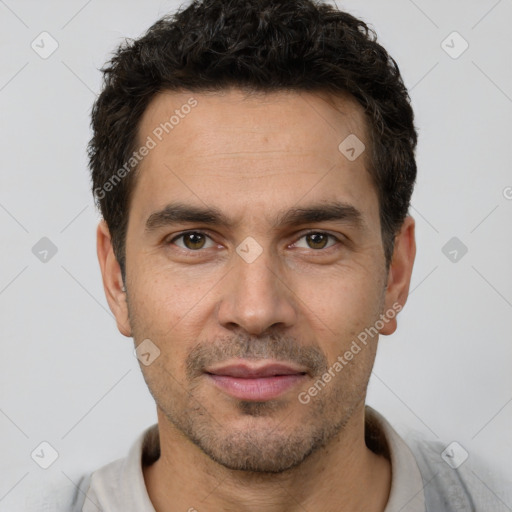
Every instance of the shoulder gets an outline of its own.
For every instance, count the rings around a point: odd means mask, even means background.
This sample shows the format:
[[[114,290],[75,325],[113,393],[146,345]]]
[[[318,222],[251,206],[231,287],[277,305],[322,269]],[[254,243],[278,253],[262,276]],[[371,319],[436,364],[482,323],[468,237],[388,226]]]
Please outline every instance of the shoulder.
[[[70,477],[63,474],[61,478],[47,478],[39,479],[37,483],[31,486],[30,491],[26,493],[23,505],[19,505],[22,512],[40,512],[43,510],[46,512],[82,512],[86,494],[90,484],[91,474],[84,474],[77,476]]]
[[[57,481],[53,481],[49,479],[38,481],[37,488],[33,488],[22,511],[27,512],[80,512],[118,511],[129,512],[154,511],[145,487],[142,464],[152,462],[159,457],[158,429],[156,424],[144,431],[133,443],[126,457],[115,460],[87,474],[74,476],[61,472]]]
[[[119,489],[123,487],[122,477],[127,458],[114,461],[94,471],[71,478],[64,474],[57,480],[44,479],[38,481],[37,485],[32,487],[23,504],[22,512],[70,512],[98,512],[104,509],[105,505],[120,501]]]
[[[512,510],[512,482],[506,482],[504,477],[491,469],[478,455],[471,454],[458,442],[445,443],[438,441],[427,440],[416,434],[410,434],[404,438],[413,454],[423,479],[424,490],[427,512],[442,510],[447,512],[456,511],[483,511],[504,512]]]
[[[512,512],[512,482],[490,467],[478,454],[466,449],[458,442],[433,441],[414,431],[410,430],[401,436],[380,413],[367,406],[366,411],[366,443],[374,452],[384,454],[392,463],[392,483],[388,505],[386,512],[392,512],[410,510],[426,512]]]

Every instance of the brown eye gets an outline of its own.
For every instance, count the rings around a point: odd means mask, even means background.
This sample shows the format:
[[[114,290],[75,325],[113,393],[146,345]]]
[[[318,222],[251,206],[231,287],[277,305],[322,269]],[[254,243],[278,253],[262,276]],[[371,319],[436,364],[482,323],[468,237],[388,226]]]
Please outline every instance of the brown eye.
[[[311,249],[318,250],[327,249],[334,245],[340,241],[337,237],[328,233],[322,232],[311,232],[301,236],[299,240],[293,245],[300,248],[305,249]]]
[[[180,235],[173,239],[171,242],[181,248],[196,251],[204,248],[208,248],[207,243],[210,242],[210,246],[212,246],[212,242],[208,236],[203,233],[199,232],[188,232]]]
[[[184,236],[184,242],[187,247],[188,248],[193,250],[194,249],[200,249],[204,246],[205,242],[205,238],[204,235],[196,233],[190,233],[185,235]]]
[[[309,247],[313,249],[324,249],[327,244],[329,236],[325,234],[321,233],[314,233],[306,235],[306,240]]]

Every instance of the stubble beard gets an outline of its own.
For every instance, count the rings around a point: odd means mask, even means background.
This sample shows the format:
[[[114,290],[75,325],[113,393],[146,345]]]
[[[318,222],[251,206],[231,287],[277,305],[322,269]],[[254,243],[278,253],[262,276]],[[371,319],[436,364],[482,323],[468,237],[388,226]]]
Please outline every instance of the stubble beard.
[[[235,429],[217,422],[200,406],[191,408],[185,413],[167,409],[164,413],[168,421],[213,461],[230,470],[264,474],[273,474],[286,472],[299,466],[313,454],[321,449],[342,432],[351,417],[354,410],[364,399],[364,393],[360,401],[353,407],[340,413],[340,402],[334,407],[320,401],[303,406],[311,408],[302,425],[286,426],[280,423],[276,426],[269,411],[273,404],[241,402],[238,406],[240,413],[255,420],[253,425],[250,421],[249,426],[243,429]],[[269,417],[268,426],[263,423],[265,417]]]
[[[186,389],[176,384],[175,379],[165,378],[165,359],[160,357],[153,364],[154,368],[149,372],[143,367],[144,378],[158,406],[170,424],[212,460],[227,469],[258,474],[276,474],[294,469],[341,434],[357,407],[364,402],[368,379],[361,380],[361,376],[355,377],[350,369],[344,368],[345,375],[338,375],[307,404],[301,404],[295,394],[288,398],[259,402],[237,400],[234,406],[236,418],[243,418],[243,428],[218,420],[215,407],[227,403],[222,396],[216,404],[205,399],[201,400],[201,386],[204,382],[204,374],[198,370],[206,364],[223,360],[236,355],[246,358],[261,358],[274,357],[281,360],[296,361],[312,369],[313,382],[326,371],[328,365],[324,354],[316,347],[301,348],[293,339],[274,336],[253,340],[242,336],[213,343],[202,343],[194,348],[187,358],[187,384]],[[155,370],[161,374],[155,379],[153,374]],[[295,416],[291,423],[287,421],[290,415]],[[157,385],[165,380],[169,385]],[[354,386],[354,381],[362,383]]]

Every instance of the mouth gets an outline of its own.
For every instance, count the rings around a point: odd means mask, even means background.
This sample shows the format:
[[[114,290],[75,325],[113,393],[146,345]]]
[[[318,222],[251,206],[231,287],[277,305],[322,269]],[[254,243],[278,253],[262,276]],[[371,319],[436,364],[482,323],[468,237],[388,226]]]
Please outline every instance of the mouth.
[[[267,401],[277,398],[304,381],[308,374],[305,369],[289,364],[264,361],[259,363],[251,362],[229,364],[205,370],[205,374],[214,385],[222,391],[235,398],[248,401]]]

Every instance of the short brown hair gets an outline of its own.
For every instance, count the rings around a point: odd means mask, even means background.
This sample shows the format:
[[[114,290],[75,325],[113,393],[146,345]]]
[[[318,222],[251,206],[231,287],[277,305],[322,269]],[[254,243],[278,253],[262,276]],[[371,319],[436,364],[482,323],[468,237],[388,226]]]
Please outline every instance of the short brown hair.
[[[92,136],[88,150],[95,199],[111,233],[114,250],[124,276],[125,270],[125,244],[130,198],[135,182],[135,168],[123,173],[123,178],[116,180],[115,173],[129,162],[135,149],[140,120],[150,101],[162,90],[199,92],[214,91],[235,87],[261,92],[293,91],[326,92],[334,95],[348,92],[363,106],[371,137],[370,172],[378,193],[383,244],[387,265],[391,260],[395,238],[407,214],[416,176],[415,150],[417,139],[410,100],[396,63],[376,40],[376,34],[362,21],[331,6],[312,0],[193,0],[189,6],[156,22],[142,38],[123,43],[103,70],[104,86],[92,109]]]

